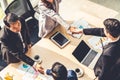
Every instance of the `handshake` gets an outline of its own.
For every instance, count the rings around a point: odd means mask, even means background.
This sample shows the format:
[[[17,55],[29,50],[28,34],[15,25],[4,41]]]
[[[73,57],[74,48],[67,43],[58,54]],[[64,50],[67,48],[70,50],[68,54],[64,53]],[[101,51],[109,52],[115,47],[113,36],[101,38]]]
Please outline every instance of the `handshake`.
[[[88,22],[83,19],[77,19],[79,20],[75,20],[71,25],[71,26],[68,31],[68,34],[71,34],[73,37],[80,38],[83,33],[83,28],[90,28],[89,24],[88,23]]]
[[[72,34],[78,34],[83,33],[83,29],[80,29],[76,27],[70,27],[69,29]]]
[[[73,27],[71,26],[67,32],[69,34],[73,37],[78,38],[80,38],[81,37],[83,33],[83,29],[77,28],[78,27]]]

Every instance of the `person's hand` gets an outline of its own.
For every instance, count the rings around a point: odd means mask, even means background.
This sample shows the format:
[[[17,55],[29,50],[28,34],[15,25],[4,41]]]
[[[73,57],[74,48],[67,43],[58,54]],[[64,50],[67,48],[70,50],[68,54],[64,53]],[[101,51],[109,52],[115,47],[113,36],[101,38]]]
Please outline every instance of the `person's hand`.
[[[83,33],[83,29],[79,29],[75,27],[71,26],[69,29],[71,33],[72,31],[72,34],[78,34]]]
[[[77,27],[70,26],[69,31],[70,29],[70,32],[74,31],[76,28]]]
[[[32,44],[29,44],[28,47],[28,49],[32,47]]]
[[[44,68],[41,66],[42,65],[37,63],[35,66],[35,70],[41,72],[39,73],[44,74]]]
[[[82,34],[83,33],[83,29],[78,29],[76,28],[71,30],[72,34]]]

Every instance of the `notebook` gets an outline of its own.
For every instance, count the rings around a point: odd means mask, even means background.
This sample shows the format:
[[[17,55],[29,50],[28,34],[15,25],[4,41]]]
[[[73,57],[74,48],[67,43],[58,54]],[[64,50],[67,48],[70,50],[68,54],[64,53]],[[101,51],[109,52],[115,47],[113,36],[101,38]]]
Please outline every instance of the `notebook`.
[[[82,40],[73,52],[74,53],[72,53],[75,58],[81,63],[87,66],[92,69],[93,69],[95,65],[101,54],[90,48],[85,42],[85,41]]]

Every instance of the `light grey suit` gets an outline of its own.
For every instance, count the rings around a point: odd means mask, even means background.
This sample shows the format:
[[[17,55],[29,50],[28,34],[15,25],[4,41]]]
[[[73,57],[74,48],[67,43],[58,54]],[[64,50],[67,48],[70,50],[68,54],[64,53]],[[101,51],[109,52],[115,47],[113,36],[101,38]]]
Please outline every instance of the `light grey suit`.
[[[59,12],[59,4],[61,0],[55,0],[55,3],[53,5],[54,10],[50,9],[48,9],[42,1],[41,2],[40,0],[38,5],[40,14],[39,17],[39,32],[38,36],[42,38],[43,37],[44,37],[54,29],[58,24],[58,23],[65,27],[67,31],[70,25],[65,22],[60,16],[58,12]]]

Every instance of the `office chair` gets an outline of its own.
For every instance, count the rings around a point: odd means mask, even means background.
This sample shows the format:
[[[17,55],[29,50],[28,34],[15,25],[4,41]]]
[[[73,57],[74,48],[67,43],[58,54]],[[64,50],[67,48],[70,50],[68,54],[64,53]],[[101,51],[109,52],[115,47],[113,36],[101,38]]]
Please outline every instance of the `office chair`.
[[[0,25],[0,31],[2,29]]]
[[[20,17],[24,17],[22,18],[26,19],[30,17],[34,18],[34,15],[35,11],[32,6],[29,0],[14,0],[14,1],[10,3],[7,7],[5,11],[5,14],[12,12],[16,14]]]
[[[11,2],[8,6],[5,11],[5,15],[6,14],[11,12],[14,13],[20,17],[22,17],[26,22],[28,26],[30,33],[30,34],[32,38],[30,38],[35,40],[30,40],[34,43],[36,43],[32,41],[38,41],[39,40],[37,34],[38,34],[38,31],[35,30],[38,30],[38,21],[39,20],[35,19],[34,14],[35,14],[35,10],[34,10],[32,5],[31,4],[30,0],[15,0]],[[35,33],[36,35],[32,34]],[[30,18],[31,16],[32,18],[33,19]]]
[[[5,11],[5,15],[6,14],[11,12],[14,13],[20,17],[22,17],[26,22],[29,27],[38,26],[38,22],[37,18],[36,20],[34,16],[35,12],[35,11],[32,6],[30,0],[15,0],[11,2],[7,7]],[[30,18],[31,16],[32,18],[33,19]],[[31,24],[32,21],[32,26]],[[34,22],[33,23],[33,21],[34,21]]]
[[[1,45],[1,40],[0,42],[0,71],[4,69],[7,65],[7,64],[2,58]]]

